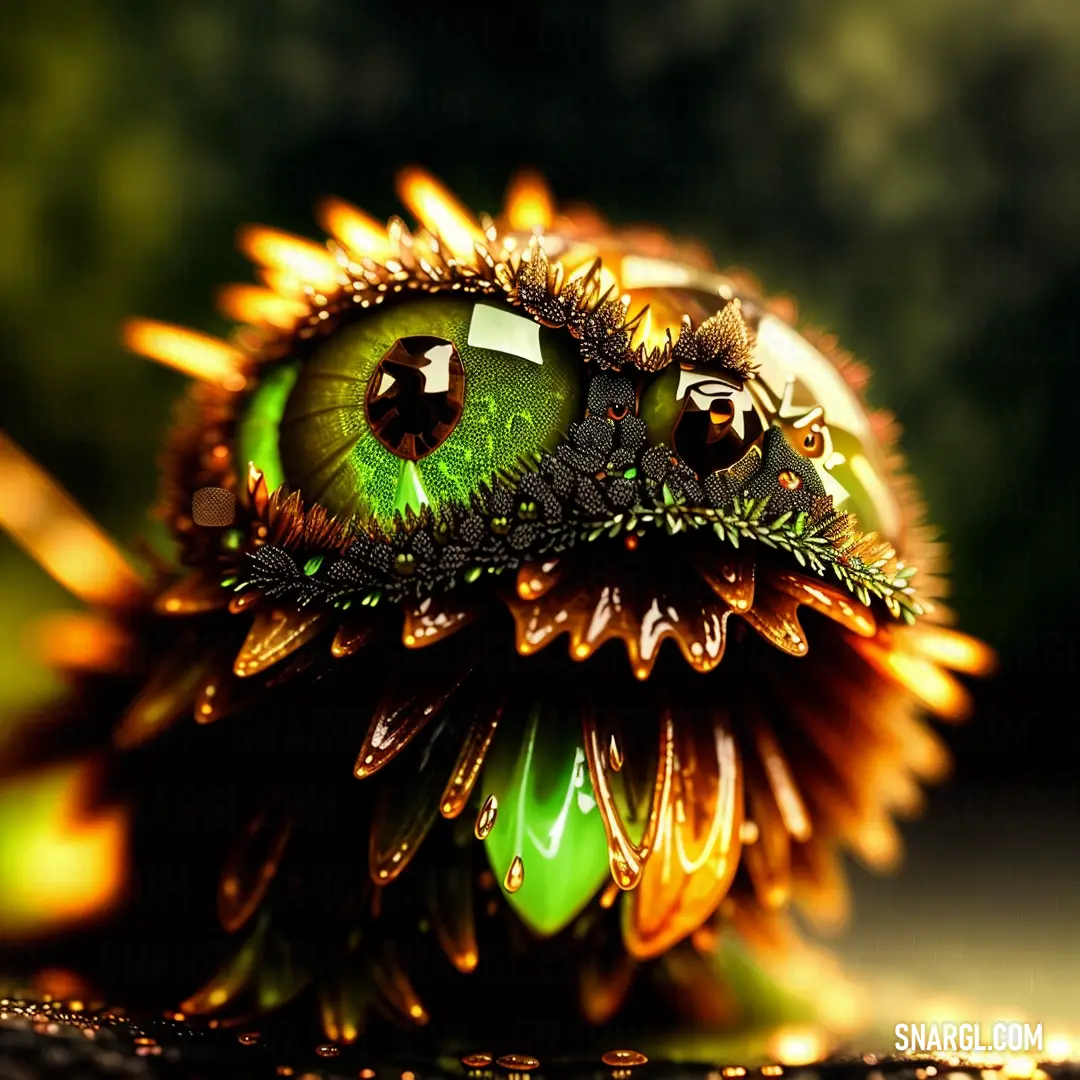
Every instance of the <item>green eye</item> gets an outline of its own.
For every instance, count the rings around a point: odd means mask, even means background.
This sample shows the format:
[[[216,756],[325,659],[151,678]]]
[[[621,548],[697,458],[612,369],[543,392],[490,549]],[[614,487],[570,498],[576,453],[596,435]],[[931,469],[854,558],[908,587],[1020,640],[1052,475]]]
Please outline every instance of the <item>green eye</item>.
[[[570,339],[498,304],[460,300],[424,299],[376,310],[331,333],[309,359],[277,368],[259,385],[238,427],[240,460],[254,460],[272,488],[282,482],[335,513],[389,523],[395,514],[429,505],[434,511],[450,503],[466,504],[480,485],[537,451],[552,449],[579,412],[581,360]]]

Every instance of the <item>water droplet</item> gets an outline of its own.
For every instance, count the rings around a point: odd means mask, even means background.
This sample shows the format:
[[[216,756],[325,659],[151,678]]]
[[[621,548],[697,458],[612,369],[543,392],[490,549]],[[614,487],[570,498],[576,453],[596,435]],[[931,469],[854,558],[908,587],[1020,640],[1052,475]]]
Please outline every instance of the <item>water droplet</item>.
[[[609,747],[609,760],[611,768],[614,772],[620,772],[623,766],[624,760],[621,748],[620,748],[614,735],[611,736]]]
[[[488,796],[480,810],[477,817],[474,832],[477,839],[483,840],[488,836],[495,824],[498,810],[498,801],[494,794]]]
[[[621,1049],[606,1052],[602,1055],[601,1059],[604,1064],[614,1067],[630,1067],[643,1065],[647,1063],[648,1059],[644,1054],[634,1050]]]
[[[755,843],[759,837],[759,829],[756,823],[750,820],[744,820],[741,824],[739,829],[740,837],[740,841],[744,844],[749,845]]]
[[[294,1070],[292,1067],[284,1065],[280,1065],[276,1067],[275,1071],[278,1076],[289,1077],[294,1074]]]
[[[255,1046],[259,1041],[261,1035],[257,1032],[249,1032],[238,1035],[238,1042],[244,1046]]]
[[[524,865],[521,856],[517,853],[512,861],[506,873],[504,880],[504,885],[507,891],[513,893],[517,892],[522,886],[524,879]]]
[[[540,1064],[539,1060],[534,1057],[523,1055],[510,1054],[502,1056],[497,1059],[496,1064],[501,1068],[513,1071],[529,1071],[538,1068]]]
[[[461,1058],[461,1062],[466,1068],[475,1069],[485,1068],[491,1065],[494,1059],[490,1054],[480,1053],[472,1053]]]
[[[315,1053],[319,1056],[325,1058],[337,1058],[340,1054],[340,1047],[332,1043],[318,1045],[315,1049]]]

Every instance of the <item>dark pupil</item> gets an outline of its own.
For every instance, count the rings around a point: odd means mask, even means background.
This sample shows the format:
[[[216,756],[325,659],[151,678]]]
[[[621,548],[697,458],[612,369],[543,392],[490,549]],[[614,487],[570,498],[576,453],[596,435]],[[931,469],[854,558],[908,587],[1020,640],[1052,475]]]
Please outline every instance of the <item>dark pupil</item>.
[[[425,335],[416,335],[398,339],[383,357],[371,376],[366,395],[366,413],[372,432],[381,444],[399,457],[415,461],[434,451],[450,434],[462,416],[465,387],[465,371],[456,347],[447,339]]]
[[[737,432],[734,424],[736,404],[730,397],[715,396],[706,402],[699,400],[699,395],[688,394],[674,431],[675,448],[683,459],[702,478],[715,471],[730,468],[744,455],[749,445],[760,437],[762,429],[755,413],[744,413],[743,433]]]

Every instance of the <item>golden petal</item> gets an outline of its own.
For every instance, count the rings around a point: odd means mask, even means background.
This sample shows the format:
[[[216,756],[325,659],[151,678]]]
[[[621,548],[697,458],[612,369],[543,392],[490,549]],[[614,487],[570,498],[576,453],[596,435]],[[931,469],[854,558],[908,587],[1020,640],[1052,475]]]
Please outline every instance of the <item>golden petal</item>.
[[[823,584],[818,580],[794,573],[784,572],[769,575],[769,583],[802,605],[807,606],[838,623],[848,630],[863,637],[873,637],[876,631],[876,620],[868,607],[852,599],[847,593]]]
[[[816,930],[823,933],[835,933],[846,923],[850,909],[850,896],[847,881],[834,843],[817,835],[806,842],[794,845],[792,851],[793,897]]]
[[[165,589],[155,600],[154,609],[158,614],[177,615],[194,615],[225,608],[229,600],[229,595],[226,589],[222,587],[219,575],[202,571],[195,571]]]
[[[422,751],[416,771],[410,771],[408,787],[392,777],[384,781],[372,820],[369,843],[369,870],[373,881],[378,885],[385,885],[395,880],[414,858],[421,844],[439,815],[440,794],[458,749],[457,731],[450,721],[440,717],[425,728]]]
[[[708,717],[679,715],[674,722],[675,758],[669,794],[660,812],[655,841],[639,884],[624,904],[623,937],[629,952],[637,959],[655,958],[691,934],[709,918],[728,892],[737,869],[741,847],[740,828],[744,816],[743,779],[737,744],[726,716]]]
[[[506,218],[511,229],[520,232],[531,232],[535,230],[545,230],[551,226],[554,212],[554,202],[550,191],[543,177],[535,171],[526,170],[516,174],[509,187],[506,198]]]
[[[786,829],[793,838],[799,841],[806,841],[811,837],[812,829],[810,817],[793,775],[791,768],[768,723],[760,716],[756,716],[751,724],[755,749],[764,771]]]
[[[219,972],[202,988],[182,1003],[181,1010],[188,1015],[204,1015],[216,1012],[226,1007],[240,996],[253,983],[266,935],[268,920],[264,915],[251,934]]]
[[[584,744],[593,790],[606,834],[613,882],[622,890],[633,889],[639,884],[652,846],[655,842],[661,818],[669,801],[675,760],[674,724],[670,714],[665,714],[661,722],[661,739],[652,805],[644,835],[640,844],[631,839],[619,809],[609,778],[610,756],[605,749],[605,731],[594,713],[588,712],[583,715]]]
[[[442,707],[465,679],[463,675],[455,681],[434,683],[423,680],[412,680],[408,686],[398,685],[391,688],[383,697],[376,709],[354,767],[354,775],[359,778],[370,776],[398,755]]]
[[[131,318],[124,323],[122,334],[125,346],[133,352],[171,367],[191,377],[218,385],[229,391],[239,392],[248,384],[244,372],[247,362],[245,355],[241,351],[224,341],[189,329],[142,318]]]
[[[386,227],[360,209],[341,199],[329,197],[322,200],[316,208],[316,218],[323,229],[332,236],[351,254],[360,259],[367,257],[380,261],[390,255],[391,247]]]
[[[59,485],[56,481],[0,431],[0,524],[24,550],[73,595],[89,604],[112,608],[131,608],[141,606],[146,596],[146,588],[142,580],[117,547]]]
[[[255,589],[249,588],[240,593],[235,595],[229,600],[228,607],[229,613],[235,615],[257,607],[263,599],[262,593]]]
[[[763,638],[775,647],[792,656],[801,657],[806,655],[808,648],[806,637],[798,619],[799,602],[792,597],[761,583],[757,589],[754,606],[748,611],[740,613],[747,623]]]
[[[374,984],[387,1004],[400,1016],[419,1026],[425,1025],[429,1019],[428,1013],[392,950],[388,946],[383,950],[382,957],[372,966],[372,976]]]
[[[280,802],[266,807],[247,826],[227,859],[219,885],[217,902],[219,919],[226,932],[235,933],[245,925],[260,905],[278,869],[292,830],[292,819]]]
[[[901,650],[897,638],[886,639],[882,637],[874,640],[857,639],[851,643],[858,653],[878,672],[906,689],[942,719],[957,722],[968,718],[971,710],[971,697],[961,683],[931,659]],[[891,646],[889,640],[898,643]]]
[[[338,980],[323,983],[320,989],[319,1012],[323,1031],[326,1038],[332,1042],[347,1045],[354,1043],[364,1031],[367,1013],[373,1002],[373,989],[367,979],[351,974],[341,976]]]
[[[138,650],[138,642],[129,631],[109,618],[88,612],[54,612],[37,620],[33,626],[34,651],[43,662],[54,668],[71,672],[110,674],[122,673],[131,669]]]
[[[708,560],[700,558],[696,564],[698,572],[718,596],[734,611],[740,614],[750,610],[754,604],[755,582],[755,565],[752,559],[736,553],[725,553],[722,557],[710,556]]]
[[[440,182],[421,170],[409,167],[398,175],[397,188],[400,199],[422,225],[440,240],[456,259],[472,263],[475,243],[484,241],[484,235],[470,213]]]
[[[272,608],[257,612],[247,636],[234,662],[233,671],[239,677],[250,677],[261,673],[292,654],[316,637],[328,624],[329,616],[327,612],[314,609]]]
[[[758,902],[768,909],[780,909],[786,906],[791,897],[791,845],[790,836],[760,760],[754,755],[747,755],[744,765],[746,773],[747,815],[757,828],[757,840],[743,847],[742,858],[751,879]]]
[[[563,579],[563,568],[557,558],[541,563],[526,563],[518,571],[516,583],[517,596],[526,601],[538,599],[558,584]]]
[[[440,800],[440,811],[445,818],[455,818],[459,816],[469,800],[502,714],[503,701],[488,702],[485,708],[477,713],[463,741],[458,757]]]
[[[233,673],[231,664],[227,659],[211,665],[201,681],[194,703],[194,717],[197,723],[207,724],[245,708],[256,700],[264,690],[264,686],[260,681],[238,679]]]
[[[152,671],[142,689],[123,715],[114,732],[113,741],[117,749],[128,750],[154,738],[192,710],[198,688],[212,662],[212,657],[201,654],[198,642],[190,642],[178,647]]]
[[[902,638],[901,648],[910,651],[953,671],[974,676],[984,676],[990,674],[997,664],[994,651],[976,639],[947,627],[928,623],[924,620],[912,627],[905,627],[896,634]]]
[[[375,636],[379,626],[374,619],[366,615],[356,615],[349,618],[339,626],[331,645],[331,652],[334,657],[340,659],[356,653],[368,644]]]
[[[419,648],[440,642],[470,623],[478,613],[476,607],[458,597],[428,597],[417,603],[405,605],[402,641],[409,648]]]
[[[582,960],[579,979],[579,998],[581,1010],[588,1022],[597,1026],[607,1023],[621,1008],[632,988],[637,969],[637,963],[619,949],[619,954],[611,958],[610,963],[604,964],[596,955]]]

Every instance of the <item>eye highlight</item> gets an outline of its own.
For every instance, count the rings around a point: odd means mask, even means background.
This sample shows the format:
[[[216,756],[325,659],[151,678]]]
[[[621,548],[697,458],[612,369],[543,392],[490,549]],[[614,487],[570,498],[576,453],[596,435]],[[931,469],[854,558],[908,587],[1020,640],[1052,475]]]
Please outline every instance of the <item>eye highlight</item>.
[[[282,365],[255,392],[238,427],[239,449],[269,475],[334,513],[389,525],[396,513],[467,503],[480,486],[541,451],[553,449],[581,408],[580,358],[570,338],[491,302],[425,297],[369,312],[331,332],[306,359]]]

